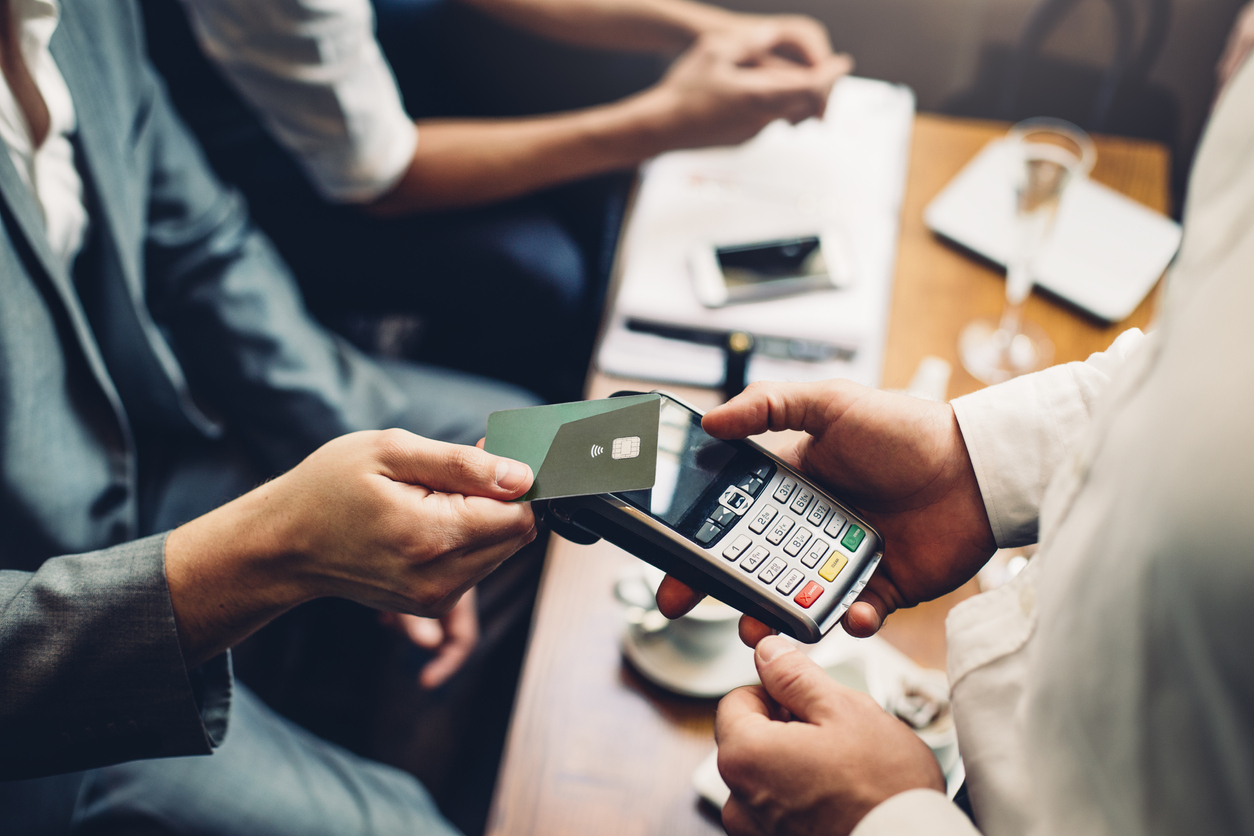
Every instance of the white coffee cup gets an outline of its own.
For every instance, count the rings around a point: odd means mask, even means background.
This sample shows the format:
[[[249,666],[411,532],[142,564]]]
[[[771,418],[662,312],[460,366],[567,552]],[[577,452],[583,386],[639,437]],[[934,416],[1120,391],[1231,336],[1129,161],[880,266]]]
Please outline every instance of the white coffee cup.
[[[663,631],[666,637],[679,651],[695,659],[704,659],[719,655],[728,645],[738,641],[737,629],[740,613],[733,608],[713,598],[707,597],[695,606],[691,612],[668,623]]]

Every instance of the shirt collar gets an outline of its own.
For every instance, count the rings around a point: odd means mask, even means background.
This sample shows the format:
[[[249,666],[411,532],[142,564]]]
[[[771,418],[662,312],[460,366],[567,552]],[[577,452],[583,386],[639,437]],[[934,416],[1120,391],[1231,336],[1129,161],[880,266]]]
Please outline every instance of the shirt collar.
[[[46,51],[60,19],[60,7],[59,0],[13,0],[11,7],[13,21],[19,29],[23,52],[29,57],[37,52]]]

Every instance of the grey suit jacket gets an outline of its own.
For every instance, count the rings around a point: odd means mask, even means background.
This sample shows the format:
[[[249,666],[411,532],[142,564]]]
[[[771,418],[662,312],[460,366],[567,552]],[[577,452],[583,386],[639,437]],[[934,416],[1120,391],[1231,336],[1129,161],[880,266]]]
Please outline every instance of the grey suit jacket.
[[[37,205],[0,148],[0,570],[0,778],[28,777],[131,759],[207,752],[224,731],[230,679],[225,657],[189,675],[181,659],[164,571],[162,536],[138,540],[136,441],[146,433],[214,437],[227,425],[272,469],[289,467],[325,440],[347,431],[390,425],[407,400],[373,363],[313,325],[289,274],[265,238],[250,226],[241,200],[216,182],[145,61],[138,11],[124,0],[63,0],[62,20],[50,46],[75,101],[79,124],[79,167],[92,189],[97,252],[90,284],[81,287],[51,255]]]

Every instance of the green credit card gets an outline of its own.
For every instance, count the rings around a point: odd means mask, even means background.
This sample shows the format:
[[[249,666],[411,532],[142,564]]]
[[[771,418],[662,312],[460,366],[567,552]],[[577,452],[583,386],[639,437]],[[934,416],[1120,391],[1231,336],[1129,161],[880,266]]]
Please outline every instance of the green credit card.
[[[661,395],[647,394],[493,412],[488,419],[485,447],[488,452],[527,463],[535,475],[534,485],[519,501],[652,489],[655,481]]]

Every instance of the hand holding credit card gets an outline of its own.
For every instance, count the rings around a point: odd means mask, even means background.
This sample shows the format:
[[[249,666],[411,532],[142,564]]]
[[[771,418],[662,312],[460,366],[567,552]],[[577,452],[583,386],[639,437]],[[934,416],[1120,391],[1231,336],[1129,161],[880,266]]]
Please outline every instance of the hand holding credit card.
[[[527,501],[651,489],[655,483],[661,396],[657,394],[640,395],[499,411],[489,416],[484,450],[528,464],[536,476],[532,488],[517,501]]]

